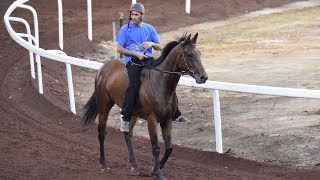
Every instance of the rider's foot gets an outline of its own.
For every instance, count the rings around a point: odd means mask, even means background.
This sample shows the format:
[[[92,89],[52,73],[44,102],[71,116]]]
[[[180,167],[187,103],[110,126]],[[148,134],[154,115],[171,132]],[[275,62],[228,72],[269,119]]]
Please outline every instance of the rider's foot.
[[[186,118],[181,115],[182,116],[177,117],[179,118],[173,119],[173,122],[186,124],[190,124],[190,121]]]
[[[122,117],[123,117],[121,114],[121,118],[120,129],[122,132],[129,132],[129,121],[124,121]]]

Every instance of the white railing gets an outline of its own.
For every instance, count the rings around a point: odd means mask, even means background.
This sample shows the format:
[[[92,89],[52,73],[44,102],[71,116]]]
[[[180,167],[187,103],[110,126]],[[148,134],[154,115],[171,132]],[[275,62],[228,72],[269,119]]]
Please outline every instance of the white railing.
[[[25,48],[29,50],[30,61],[31,71],[31,76],[35,79],[34,65],[34,61],[33,54],[37,55],[36,56],[37,70],[38,79],[39,93],[43,94],[42,72],[41,69],[41,61],[40,56],[48,58],[54,60],[66,63],[67,74],[69,95],[70,103],[70,108],[73,113],[76,113],[73,88],[72,77],[71,64],[74,65],[85,67],[93,69],[99,69],[102,63],[94,62],[90,61],[68,56],[63,52],[58,50],[47,50],[40,48],[39,43],[38,18],[37,14],[34,8],[30,6],[23,4],[30,0],[17,0],[10,6],[4,16],[4,22],[9,33],[12,38],[18,43]],[[32,36],[29,24],[23,18],[17,17],[10,17],[11,13],[17,8],[23,8],[31,11],[33,15],[34,19],[34,36]],[[56,0],[58,1],[59,19],[59,45],[62,50],[63,48],[63,36],[62,9],[62,5],[61,0]],[[15,21],[23,23],[27,29],[27,33],[18,33],[14,31],[9,21]],[[22,38],[24,37],[28,38],[28,42]],[[90,31],[90,28],[87,30]]]
[[[61,62],[66,64],[68,83],[68,87],[71,112],[76,113],[73,88],[71,66],[72,65],[98,70],[102,64],[101,63],[68,56],[63,51],[57,50],[46,50],[39,47],[38,24],[36,11],[30,6],[25,5],[23,4],[29,0],[16,0],[8,9],[4,16],[4,20],[7,30],[12,38],[19,44],[28,50],[29,50],[30,63],[31,67],[31,76],[35,79],[34,68],[34,63],[33,54],[36,54],[36,58],[38,74],[39,88],[39,93],[43,93],[42,87],[41,66],[40,56],[57,61]],[[190,78],[186,78],[182,77],[178,84],[191,87],[203,88],[212,90],[213,94],[214,118],[215,123],[216,151],[220,153],[223,153],[222,142],[221,122],[220,109],[219,90],[232,91],[237,92],[250,93],[271,95],[292,97],[309,98],[320,99],[320,90],[295,89],[291,88],[270,87],[266,86],[260,86],[241,84],[212,81],[208,81],[204,84],[196,84],[194,80]],[[9,15],[17,8],[23,8],[28,9],[33,12],[34,17],[35,35],[32,36],[29,24],[23,19],[19,17],[12,17]],[[15,21],[23,23],[25,25],[27,33],[19,33],[15,32],[10,23],[10,21]],[[28,38],[28,42],[24,39],[22,38]],[[87,34],[90,40],[90,33]],[[88,24],[88,32],[90,28]],[[92,38],[92,32],[91,34],[91,40]],[[62,9],[62,7],[58,9]]]

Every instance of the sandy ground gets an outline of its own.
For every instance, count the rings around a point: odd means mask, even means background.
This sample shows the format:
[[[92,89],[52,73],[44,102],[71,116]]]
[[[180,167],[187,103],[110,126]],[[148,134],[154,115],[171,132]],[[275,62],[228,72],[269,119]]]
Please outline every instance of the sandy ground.
[[[202,58],[209,74],[209,79],[218,81],[284,87],[315,89],[319,89],[320,45],[320,19],[318,15],[320,11],[320,6],[293,10],[288,10],[278,13],[255,16],[260,13],[251,13],[245,16],[231,19],[227,21],[203,24],[184,29],[201,34],[199,44],[199,48],[203,54]],[[319,144],[320,123],[319,116],[319,100],[314,100],[231,93],[223,92],[221,96],[224,145],[225,150],[231,149],[235,156],[255,160],[294,165],[312,166],[320,163]],[[193,147],[207,149],[213,148],[210,143],[212,131],[208,130],[207,133],[203,132],[205,138],[200,138],[195,142],[201,142],[201,145],[185,140]],[[201,121],[202,126],[209,124],[208,129],[213,124],[209,121],[205,122]],[[201,124],[194,124],[200,128]],[[178,93],[183,97],[183,93]],[[203,110],[199,107],[198,111]],[[187,89],[186,95],[189,94]]]
[[[101,172],[99,161],[99,148],[96,125],[84,131],[80,124],[80,117],[70,112],[64,64],[41,58],[44,84],[44,95],[39,95],[37,81],[30,77],[29,53],[10,38],[3,23],[0,23],[0,173],[0,179],[156,179],[149,174],[152,158],[149,140],[140,136],[145,136],[145,122],[141,120],[135,131],[134,142],[141,176],[132,176],[123,134],[118,130],[118,108],[114,109],[110,125],[117,128],[107,127],[106,149],[110,170]],[[180,106],[185,116],[193,120],[191,125],[174,125],[173,140],[176,145],[171,156],[162,172],[169,179],[319,179],[320,170],[318,166],[319,126],[317,100],[294,99],[225,92],[221,92],[224,152],[231,148],[229,153],[219,154],[214,151],[214,140],[211,92],[183,87],[179,87],[177,91],[180,99]],[[172,38],[167,32],[180,33],[179,27],[187,27],[190,32],[199,31],[201,40],[198,45],[211,80],[289,87],[306,87],[318,90],[316,55],[318,51],[319,18],[315,15],[320,13],[317,8],[308,8],[301,10],[294,10],[284,13],[254,17],[238,17],[260,9],[277,7],[297,0],[202,0],[192,1],[192,15],[185,15],[184,4],[177,1],[141,0],[147,9],[153,9],[146,20],[156,26],[164,43]],[[87,39],[86,1],[81,0],[63,1],[64,17],[64,51],[70,56],[100,58],[104,62],[108,54],[99,44],[112,39],[111,22],[119,17],[118,12],[127,12],[129,1],[93,0],[93,43]],[[58,40],[57,2],[49,0],[30,0],[27,4],[35,8],[39,16],[40,46],[45,49],[59,49]],[[93,90],[94,71],[72,66],[78,112]],[[23,10],[17,10],[12,14],[32,22],[31,13]],[[0,0],[1,18],[12,2],[8,0]],[[208,34],[196,26],[208,28],[210,23],[217,24]],[[26,32],[24,27],[14,23],[14,29],[18,32]],[[288,27],[280,28],[283,24],[275,26],[280,21]],[[273,30],[264,29],[270,23]],[[305,165],[300,168],[293,165]]]
[[[279,8],[267,9],[220,21],[208,22],[182,28],[173,31],[159,34],[164,44],[172,40],[174,36],[186,32],[200,34],[198,43],[198,47],[202,54],[202,60],[210,80],[226,82],[283,87],[315,89],[320,88],[318,67],[320,67],[320,34],[319,1],[298,2]],[[235,156],[258,161],[300,166],[314,166],[320,164],[319,137],[319,100],[314,100],[298,98],[291,98],[228,92],[220,91],[224,150]],[[212,100],[212,95],[210,91],[180,87],[177,91],[180,99],[180,106],[185,116],[191,119],[191,125],[174,125],[173,137],[176,144],[203,150],[215,151],[215,142]],[[88,58],[104,62],[109,58],[105,54],[114,55],[114,42],[100,42],[101,54],[87,54]],[[148,137],[146,122],[141,120],[135,131],[138,136]],[[119,127],[118,117],[119,111],[117,107],[113,112],[110,124],[115,128]],[[89,97],[81,94],[79,105]],[[86,76],[85,82],[92,80],[92,75],[88,80]],[[155,53],[156,57],[160,54]]]

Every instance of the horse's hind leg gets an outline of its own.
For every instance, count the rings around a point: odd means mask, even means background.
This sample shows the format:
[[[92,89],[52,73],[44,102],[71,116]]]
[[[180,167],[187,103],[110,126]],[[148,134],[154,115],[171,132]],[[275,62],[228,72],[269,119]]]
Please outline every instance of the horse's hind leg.
[[[100,145],[100,162],[102,166],[102,170],[105,170],[107,167],[108,169],[107,163],[105,159],[104,143],[105,139],[106,131],[106,124],[108,117],[110,111],[114,104],[114,102],[109,98],[97,98],[97,102],[99,114],[98,136],[98,137]]]
[[[124,135],[125,133],[125,140],[127,144],[128,149],[130,157],[131,169],[131,173],[134,175],[138,175],[138,172],[136,172],[137,164],[136,158],[134,150],[134,147],[132,143],[132,139],[131,141],[133,134],[133,128],[137,120],[137,118],[133,116],[132,117],[130,121],[130,126],[129,133],[125,132]]]
[[[160,168],[162,169],[167,161],[172,152],[173,148],[172,147],[171,136],[172,124],[171,120],[166,121],[168,122],[160,123],[160,124],[162,132],[163,139],[165,143],[165,153],[161,161],[160,162]]]

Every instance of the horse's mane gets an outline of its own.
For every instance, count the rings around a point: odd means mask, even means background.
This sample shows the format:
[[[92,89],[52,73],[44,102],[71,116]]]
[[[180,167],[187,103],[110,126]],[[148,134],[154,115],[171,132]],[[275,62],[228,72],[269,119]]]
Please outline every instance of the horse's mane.
[[[187,38],[187,33],[185,33],[180,36],[175,36],[175,40],[172,41],[166,44],[162,51],[161,55],[158,59],[154,60],[150,60],[150,59],[145,61],[144,63],[150,66],[155,67],[161,64],[164,60],[174,47],[183,41]]]

